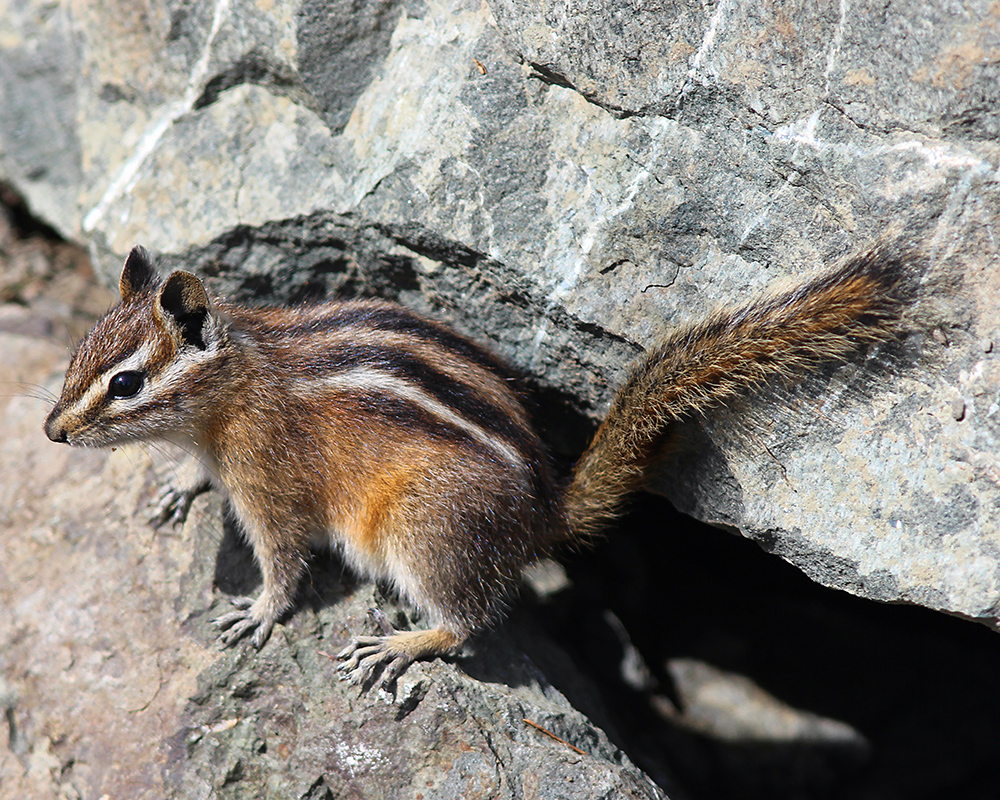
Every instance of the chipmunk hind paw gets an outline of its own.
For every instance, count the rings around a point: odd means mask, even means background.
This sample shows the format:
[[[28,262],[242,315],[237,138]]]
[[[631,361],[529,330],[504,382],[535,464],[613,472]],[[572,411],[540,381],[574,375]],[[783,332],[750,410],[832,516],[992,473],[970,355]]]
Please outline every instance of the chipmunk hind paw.
[[[383,636],[358,636],[336,656],[344,662],[337,669],[343,678],[366,689],[375,685],[388,690],[415,660],[447,654],[464,641],[463,637],[441,627],[433,630],[396,632]]]

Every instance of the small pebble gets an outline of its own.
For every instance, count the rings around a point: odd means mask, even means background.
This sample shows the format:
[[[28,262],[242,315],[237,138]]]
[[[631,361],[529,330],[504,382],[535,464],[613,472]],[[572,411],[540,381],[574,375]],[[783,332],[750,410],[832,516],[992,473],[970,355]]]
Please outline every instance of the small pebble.
[[[988,339],[984,339],[980,341],[980,346],[983,353],[988,353],[992,352],[993,348],[993,344],[992,340]]]
[[[966,406],[964,399],[960,398],[956,398],[951,403],[951,414],[956,421],[961,421],[965,418]]]

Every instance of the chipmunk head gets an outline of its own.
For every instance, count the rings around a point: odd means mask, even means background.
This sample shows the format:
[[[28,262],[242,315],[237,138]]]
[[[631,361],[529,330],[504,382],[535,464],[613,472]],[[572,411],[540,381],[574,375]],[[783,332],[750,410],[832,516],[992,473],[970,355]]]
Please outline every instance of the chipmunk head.
[[[156,276],[149,253],[142,247],[134,247],[125,262],[119,283],[121,302],[102,317],[80,343],[70,363],[60,397],[45,422],[45,432],[52,441],[85,446],[110,446],[127,441],[182,437],[192,422],[192,412],[205,401],[191,390],[192,384],[214,360],[225,334],[224,324],[212,311],[212,304],[202,282],[189,272],[175,271],[162,281]]]

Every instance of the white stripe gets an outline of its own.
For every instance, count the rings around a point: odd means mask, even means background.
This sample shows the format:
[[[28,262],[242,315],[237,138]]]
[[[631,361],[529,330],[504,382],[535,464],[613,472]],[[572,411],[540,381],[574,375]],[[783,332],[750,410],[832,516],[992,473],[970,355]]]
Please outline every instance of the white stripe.
[[[100,374],[91,382],[80,399],[64,412],[72,416],[82,415],[96,404],[103,402],[107,395],[111,378],[120,372],[131,371],[142,372],[145,376],[143,387],[135,396],[124,398],[116,398],[115,402],[122,411],[133,411],[147,405],[150,401],[169,393],[180,386],[193,365],[210,360],[218,350],[214,343],[205,351],[195,351],[177,354],[172,362],[157,375],[151,375],[150,364],[153,357],[153,343],[143,342],[135,351]]]
[[[64,414],[72,416],[82,415],[95,404],[101,402],[107,395],[110,378],[114,375],[124,371],[142,371],[150,359],[151,353],[151,347],[148,343],[144,343],[129,356],[103,372],[91,382],[80,399],[67,409]],[[145,393],[141,390],[135,397],[141,398]]]
[[[360,390],[385,392],[414,403],[444,421],[462,430],[483,444],[497,452],[518,469],[525,469],[527,465],[520,454],[506,443],[491,435],[480,426],[463,417],[419,388],[402,379],[387,374],[376,369],[362,367],[331,375],[308,383],[321,385],[326,388],[337,390],[354,391]]]

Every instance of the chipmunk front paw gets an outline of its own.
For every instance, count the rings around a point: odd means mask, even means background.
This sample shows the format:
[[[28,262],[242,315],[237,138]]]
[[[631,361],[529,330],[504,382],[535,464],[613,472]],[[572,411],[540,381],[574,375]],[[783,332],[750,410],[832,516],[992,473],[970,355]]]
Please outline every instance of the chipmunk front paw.
[[[248,597],[238,597],[231,601],[236,610],[225,614],[212,621],[213,625],[220,630],[219,641],[225,649],[246,635],[252,632],[251,643],[257,650],[261,649],[268,638],[275,623],[275,618],[260,610],[259,601]]]
[[[181,526],[186,520],[194,499],[206,490],[201,488],[187,488],[170,485],[164,488],[155,500],[150,504],[147,514],[147,519],[156,529],[169,521],[174,528]]]

